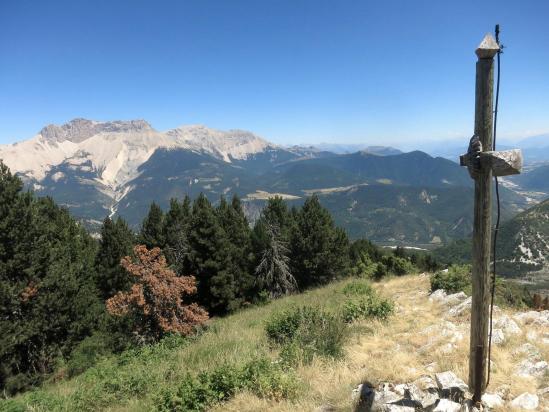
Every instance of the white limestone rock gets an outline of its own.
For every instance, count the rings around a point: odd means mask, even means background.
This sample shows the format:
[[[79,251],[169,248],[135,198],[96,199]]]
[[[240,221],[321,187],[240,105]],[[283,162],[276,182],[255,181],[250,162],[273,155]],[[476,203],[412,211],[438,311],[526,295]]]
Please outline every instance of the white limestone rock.
[[[412,383],[420,389],[420,390],[433,393],[437,393],[438,391],[438,387],[437,383],[433,380],[431,376],[427,375],[424,375],[419,378]]]
[[[441,393],[443,397],[455,400],[461,400],[468,389],[468,385],[464,381],[457,377],[454,373],[450,371],[435,374],[435,379]]]
[[[539,312],[537,311],[532,311],[517,313],[513,317],[516,321],[524,325],[545,326],[549,326],[549,310]]]
[[[519,334],[522,332],[516,322],[507,315],[503,315],[494,320],[494,328],[500,328],[504,333],[509,335],[514,334]]]
[[[511,401],[511,406],[514,408],[518,408],[526,410],[536,410],[539,405],[539,400],[538,396],[533,394],[527,393],[523,393]]]
[[[503,331],[500,329],[493,329],[492,334],[492,343],[496,345],[499,345],[504,343],[505,341],[505,337]]]
[[[517,375],[524,377],[532,377],[539,378],[544,376],[549,369],[548,363],[544,361],[540,361],[536,362],[529,359],[526,359],[520,363],[516,371]]]
[[[473,298],[469,297],[468,298],[456,306],[452,307],[448,312],[448,315],[452,317],[457,317],[465,314],[471,311],[472,299]]]
[[[438,289],[436,290],[430,294],[429,299],[430,302],[443,302],[447,295],[444,289]]]
[[[458,304],[467,299],[467,295],[463,292],[459,292],[459,293],[452,294],[447,296],[444,300],[444,304],[449,305],[454,305]]]
[[[440,400],[432,411],[435,412],[459,412],[461,409],[461,404],[456,402],[454,402],[448,399],[440,399]]]
[[[515,355],[526,355],[527,359],[532,360],[541,360],[541,354],[537,347],[530,343],[524,343],[524,344],[517,348],[513,353]]]
[[[499,394],[495,394],[485,393],[482,397],[482,403],[487,407],[491,409],[496,408],[502,407],[504,405],[504,401],[500,395]]]

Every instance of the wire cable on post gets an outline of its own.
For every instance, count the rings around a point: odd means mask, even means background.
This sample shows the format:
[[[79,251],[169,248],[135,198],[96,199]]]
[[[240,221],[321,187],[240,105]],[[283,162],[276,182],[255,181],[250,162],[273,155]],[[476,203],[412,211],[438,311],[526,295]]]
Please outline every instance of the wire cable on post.
[[[501,210],[500,205],[499,184],[497,176],[494,177],[497,208],[497,215],[493,241],[493,258],[492,273],[491,296],[490,310],[489,347],[488,346],[487,379],[486,386],[488,386],[490,382],[491,370],[491,354],[492,344],[493,322],[493,313],[495,296],[496,282],[496,268],[497,256],[496,256],[498,232],[499,231]],[[498,23],[495,27],[495,33],[496,41],[499,47],[497,54],[497,71],[496,90],[494,114],[493,127],[493,146],[492,150],[496,151],[497,125],[497,120],[499,104],[500,76],[500,57],[503,47],[500,43],[499,38],[500,29]]]

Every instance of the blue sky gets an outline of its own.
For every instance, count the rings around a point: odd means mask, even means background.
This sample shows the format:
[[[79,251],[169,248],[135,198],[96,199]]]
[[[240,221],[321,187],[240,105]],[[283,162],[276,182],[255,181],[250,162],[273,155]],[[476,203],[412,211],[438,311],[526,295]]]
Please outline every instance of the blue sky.
[[[159,130],[198,123],[221,129],[237,128],[251,130],[274,142],[285,144],[323,142],[411,145],[428,140],[442,140],[469,136],[473,128],[475,47],[496,22],[502,25],[502,41],[507,47],[502,58],[502,85],[499,129],[502,137],[515,138],[549,132],[549,1],[429,1],[413,0],[363,1],[239,0],[119,1],[90,0],[52,1],[0,0],[0,144],[30,138],[47,123],[62,123],[76,117],[104,120],[144,118]]]

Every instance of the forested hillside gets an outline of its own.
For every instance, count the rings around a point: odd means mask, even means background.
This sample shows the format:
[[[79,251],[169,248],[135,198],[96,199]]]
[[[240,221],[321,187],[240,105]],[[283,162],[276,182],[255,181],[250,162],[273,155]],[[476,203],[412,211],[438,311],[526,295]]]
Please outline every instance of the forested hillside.
[[[301,207],[289,208],[282,198],[271,198],[252,228],[244,214],[241,202],[235,195],[230,201],[222,197],[215,207],[202,193],[193,201],[188,197],[171,201],[167,211],[152,203],[138,233],[133,232],[123,219],[105,219],[101,227],[99,240],[93,239],[67,211],[48,198],[39,198],[23,190],[23,183],[0,162],[0,325],[3,332],[0,338],[0,386],[6,394],[17,393],[39,383],[62,365],[63,374],[74,375],[84,370],[99,357],[156,341],[173,332],[185,335],[194,334],[210,316],[220,316],[288,294],[301,292],[360,272],[379,279],[390,273],[401,275],[417,268],[433,270],[437,264],[426,255],[408,255],[401,249],[386,255],[366,239],[350,242],[344,230],[335,226],[332,217],[315,196],[308,198]]]

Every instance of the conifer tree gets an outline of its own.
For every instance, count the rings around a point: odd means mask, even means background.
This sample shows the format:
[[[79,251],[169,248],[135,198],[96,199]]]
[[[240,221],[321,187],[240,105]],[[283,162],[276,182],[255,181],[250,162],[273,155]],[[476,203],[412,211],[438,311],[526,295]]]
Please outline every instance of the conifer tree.
[[[121,259],[126,256],[131,255],[134,242],[134,235],[124,220],[120,216],[114,221],[106,217],[101,228],[101,235],[98,252],[95,260],[96,272],[96,283],[100,296],[103,301],[111,297],[119,291],[125,291],[131,284],[131,280],[128,274],[120,265]]]
[[[290,233],[295,221],[294,217],[295,211],[289,211],[286,202],[279,196],[269,198],[253,228],[251,235],[251,240],[254,259],[254,269],[259,265],[263,253],[270,245],[270,238],[268,232],[268,227],[274,227],[278,228],[278,237],[283,242],[288,243],[290,239]]]
[[[296,222],[292,229],[291,240],[291,264],[299,285],[301,289],[324,284],[332,280],[347,275],[349,264],[349,244],[346,234],[340,229],[336,229],[331,216],[327,210],[321,206],[317,195],[307,199],[301,209],[296,216]]]
[[[67,356],[78,342],[91,333],[102,310],[93,281],[96,243],[65,210],[60,208],[49,198],[35,199],[31,193],[22,193],[22,184],[0,161],[0,331],[0,388],[7,393],[13,393],[38,382],[41,377],[51,371],[60,355]]]
[[[285,243],[280,238],[279,229],[275,226],[268,225],[266,230],[269,238],[268,247],[262,252],[260,262],[255,271],[262,289],[268,291],[271,297],[278,297],[293,292],[297,289],[297,283],[289,268],[289,251]]]
[[[255,281],[255,277],[253,275],[254,265],[251,241],[251,231],[246,217],[244,213],[240,199],[235,195],[232,199],[230,204],[222,197],[219,205],[217,209],[217,213],[220,224],[227,236],[228,240],[228,251],[230,262],[230,269],[236,281],[237,287],[237,296],[240,301],[251,300]]]
[[[165,216],[164,223],[164,238],[165,242],[164,251],[167,260],[177,273],[183,274],[189,265],[188,259],[190,251],[188,236],[188,232],[189,228],[191,211],[190,206],[190,199],[187,195],[181,203],[174,199],[170,199],[170,208]]]
[[[149,211],[143,222],[139,238],[139,243],[144,245],[150,249],[157,247],[163,248],[165,244],[164,233],[164,215],[162,210],[154,201],[150,207]]]
[[[195,275],[198,282],[198,295],[199,303],[211,313],[216,314],[224,314],[238,307],[237,287],[236,280],[230,269],[229,240],[219,221],[214,209],[208,199],[202,193],[194,200],[189,230],[190,260],[190,274]]]

